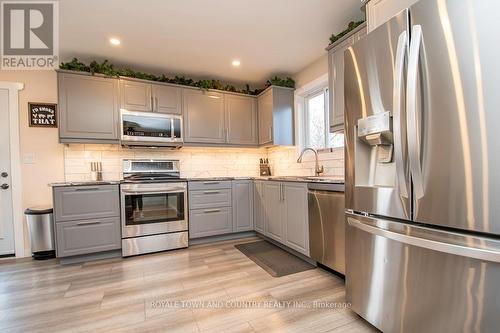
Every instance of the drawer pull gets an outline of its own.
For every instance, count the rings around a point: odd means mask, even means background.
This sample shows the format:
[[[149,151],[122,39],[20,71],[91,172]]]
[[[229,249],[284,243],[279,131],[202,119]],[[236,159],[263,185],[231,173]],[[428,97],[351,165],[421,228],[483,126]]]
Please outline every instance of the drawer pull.
[[[99,188],[93,187],[86,187],[84,188],[76,188],[75,191],[95,191],[99,190]]]
[[[219,209],[208,209],[203,211],[205,212],[203,213],[214,213],[222,211]]]
[[[216,190],[215,190],[213,191],[205,191],[202,193],[207,194],[217,194],[221,192]]]
[[[102,222],[100,221],[89,221],[85,222],[80,222],[76,224],[78,225],[88,225],[99,224]]]
[[[217,181],[206,181],[202,183],[206,185],[215,184],[219,184],[219,182]]]

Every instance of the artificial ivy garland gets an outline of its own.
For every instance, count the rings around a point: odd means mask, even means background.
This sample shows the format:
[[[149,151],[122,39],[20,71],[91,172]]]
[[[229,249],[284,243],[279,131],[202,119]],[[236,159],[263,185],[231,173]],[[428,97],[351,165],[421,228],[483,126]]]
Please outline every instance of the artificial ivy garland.
[[[349,23],[347,29],[346,29],[338,34],[337,35],[333,34],[331,35],[330,40],[330,45],[334,43],[341,38],[346,35],[353,30],[366,21],[352,21],[350,22]]]
[[[60,69],[78,71],[88,72],[93,75],[96,73],[114,77],[122,76],[153,81],[162,82],[201,88],[204,89],[213,89],[240,93],[252,95],[257,95],[266,88],[272,85],[293,88],[295,87],[295,83],[293,79],[289,77],[283,79],[276,76],[268,80],[264,89],[259,89],[251,90],[247,83],[245,89],[239,89],[232,85],[224,83],[218,80],[200,80],[196,81],[192,79],[181,76],[177,76],[170,78],[163,74],[159,76],[147,73],[135,71],[127,68],[125,69],[115,69],[114,65],[105,60],[101,64],[94,60],[88,65],[81,62],[76,58],[74,58],[69,62],[60,64]]]

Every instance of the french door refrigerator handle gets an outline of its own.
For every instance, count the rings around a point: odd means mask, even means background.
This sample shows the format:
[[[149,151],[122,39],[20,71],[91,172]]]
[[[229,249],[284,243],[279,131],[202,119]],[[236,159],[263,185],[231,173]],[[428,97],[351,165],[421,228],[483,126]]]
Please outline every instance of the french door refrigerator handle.
[[[405,198],[409,198],[408,191],[406,174],[404,169],[403,148],[403,140],[404,140],[401,127],[401,101],[402,95],[401,91],[403,86],[405,58],[407,53],[407,44],[408,40],[406,31],[403,31],[400,35],[398,41],[395,63],[393,94],[393,120],[394,124],[393,129],[395,138],[394,143],[395,161],[400,195]]]
[[[420,49],[422,41],[422,29],[420,25],[414,25],[412,28],[410,48],[409,51],[407,89],[407,120],[408,142],[409,163],[413,181],[415,197],[420,200],[424,195],[422,169],[421,170],[420,148],[417,113],[417,81],[419,58]]]
[[[414,236],[384,229],[364,223],[361,221],[348,216],[347,221],[349,225],[356,228],[371,234],[382,237],[402,243],[418,247],[455,255],[493,262],[500,262],[500,251],[468,246],[464,241],[463,245],[448,243]]]

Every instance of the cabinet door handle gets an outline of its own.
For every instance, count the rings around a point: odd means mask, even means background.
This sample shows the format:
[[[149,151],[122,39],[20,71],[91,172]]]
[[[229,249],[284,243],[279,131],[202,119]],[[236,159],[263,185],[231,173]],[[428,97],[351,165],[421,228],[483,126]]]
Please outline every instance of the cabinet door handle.
[[[202,193],[207,194],[217,194],[221,192],[219,191],[213,190],[215,191],[205,191]]]
[[[80,222],[76,224],[78,225],[88,225],[99,224],[102,222],[100,221],[88,221],[84,222]]]
[[[219,182],[217,181],[206,181],[202,183],[206,185],[215,184],[219,184]]]
[[[154,98],[152,94],[150,98],[151,106],[151,111],[154,111]]]
[[[155,109],[158,113],[159,111],[159,101],[158,97],[155,97]]]
[[[219,209],[208,209],[203,211],[205,212],[203,213],[214,213],[222,211]]]
[[[271,126],[273,125],[269,126],[269,137],[270,141],[273,141],[273,126]]]

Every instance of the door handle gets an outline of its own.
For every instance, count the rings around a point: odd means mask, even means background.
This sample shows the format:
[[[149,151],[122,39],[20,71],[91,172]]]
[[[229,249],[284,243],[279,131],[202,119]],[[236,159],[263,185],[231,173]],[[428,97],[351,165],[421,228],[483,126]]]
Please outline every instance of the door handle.
[[[500,262],[500,246],[497,248],[484,248],[471,246],[467,243],[481,243],[480,238],[476,238],[476,242],[470,241],[464,241],[463,244],[439,241],[422,237],[411,236],[407,233],[402,233],[377,227],[363,222],[357,219],[348,216],[347,221],[349,225],[356,228],[371,234],[406,244],[418,247],[446,253],[456,255],[494,262]]]
[[[404,74],[404,62],[407,51],[407,32],[405,31],[399,35],[395,64],[393,94],[393,120],[394,124],[393,128],[394,134],[394,146],[396,170],[398,181],[398,185],[401,196],[408,199],[407,177],[406,176],[403,152],[404,141],[402,132],[401,113],[401,104],[402,94],[401,92],[403,84]]]
[[[4,178],[8,177],[8,173],[6,172],[2,172],[0,175],[3,179]]]
[[[7,184],[5,183],[1,185],[1,187],[0,185],[1,189],[5,190],[9,189],[10,186]]]
[[[419,130],[419,125],[417,117],[417,82],[418,68],[420,48],[422,40],[422,29],[420,25],[414,25],[412,28],[412,40],[410,45],[408,65],[407,98],[407,119],[408,143],[409,163],[413,181],[415,197],[418,199],[422,198],[424,194],[422,174],[420,154]]]

